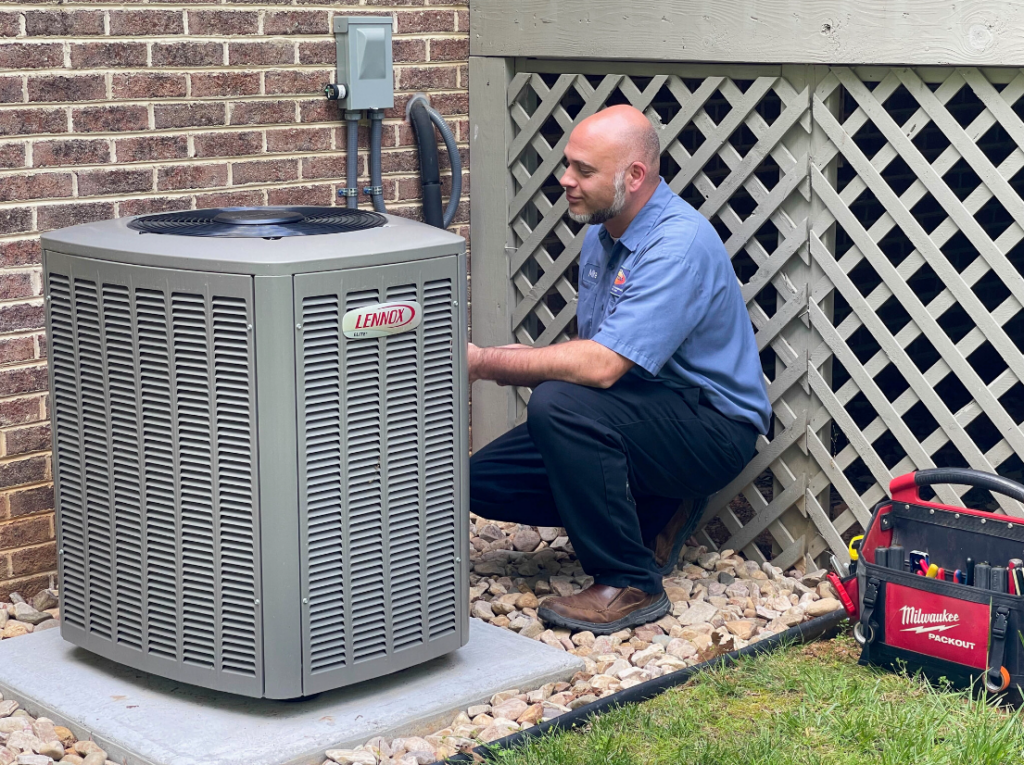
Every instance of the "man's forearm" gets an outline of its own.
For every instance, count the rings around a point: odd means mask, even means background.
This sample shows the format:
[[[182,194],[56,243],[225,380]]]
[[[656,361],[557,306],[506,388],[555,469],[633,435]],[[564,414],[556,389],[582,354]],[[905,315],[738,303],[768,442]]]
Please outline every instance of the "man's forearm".
[[[478,349],[479,355],[474,375],[480,379],[493,380],[502,385],[516,385],[534,387],[545,380],[560,380],[595,387],[607,388],[631,367],[632,363],[612,351],[591,341],[576,340],[543,348],[511,348],[499,347]]]

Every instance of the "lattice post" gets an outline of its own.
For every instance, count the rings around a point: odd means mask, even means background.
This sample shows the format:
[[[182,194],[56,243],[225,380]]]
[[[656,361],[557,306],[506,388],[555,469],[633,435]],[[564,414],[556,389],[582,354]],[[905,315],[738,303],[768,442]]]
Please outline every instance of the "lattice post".
[[[507,105],[508,85],[513,75],[511,60],[470,57],[470,117],[471,151],[476,177],[483,179],[474,193],[471,209],[472,246],[471,267],[471,328],[473,341],[482,346],[498,345],[510,342],[511,334],[510,318],[514,305],[509,263],[512,232],[507,224],[511,192],[504,150],[512,139],[512,128]],[[476,384],[472,392],[472,443],[475,451],[508,430],[515,417],[516,397],[511,390],[488,384]]]
[[[784,452],[781,463],[791,474],[788,478],[802,487],[802,496],[780,516],[781,525],[794,537],[788,545],[776,534],[773,564],[786,568],[805,557],[815,560],[829,548],[841,556],[845,546],[831,521],[830,502],[831,487],[826,473],[821,470],[809,449],[808,440],[815,437],[828,443],[831,424],[824,409],[804,377],[798,385],[790,386],[781,399],[806,433]],[[806,302],[812,285],[824,275],[821,266],[814,261],[805,233],[804,240],[782,271],[795,289],[803,307],[797,321],[791,321],[782,333],[788,346],[800,356],[797,365],[806,368],[811,351],[821,342],[807,315]],[[794,155],[803,158],[805,174],[809,169],[809,159],[829,140],[812,116],[813,108],[837,109],[835,98],[810,108],[802,118],[800,128],[788,134],[786,144]],[[806,231],[810,221],[815,221],[824,205],[814,194],[808,177],[801,185],[800,192],[788,198],[782,209]],[[828,73],[826,66],[783,66],[783,74],[793,87],[809,94]],[[773,470],[775,493],[785,490],[777,470]],[[822,173],[834,178],[835,162],[822,166]],[[821,245],[827,249],[833,240],[831,232],[825,231]],[[776,429],[780,434],[784,428],[783,416],[777,414]],[[821,309],[831,316],[831,302],[826,297]],[[784,371],[783,358],[777,357],[776,363],[778,374]],[[823,378],[830,379],[830,370],[826,362],[822,371]],[[783,309],[783,295],[779,294],[779,310]]]

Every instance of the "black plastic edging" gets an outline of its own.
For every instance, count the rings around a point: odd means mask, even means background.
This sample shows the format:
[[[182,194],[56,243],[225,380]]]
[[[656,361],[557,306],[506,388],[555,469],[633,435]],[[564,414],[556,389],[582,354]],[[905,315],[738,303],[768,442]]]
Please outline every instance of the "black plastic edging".
[[[708,661],[652,679],[602,698],[597,701],[534,726],[526,730],[516,732],[473,750],[477,754],[489,759],[492,751],[515,747],[551,732],[568,730],[587,724],[593,718],[620,706],[638,703],[654,698],[669,689],[686,683],[697,673],[712,668],[730,665],[740,658],[768,653],[786,645],[810,642],[835,629],[847,616],[846,611],[841,608],[826,615],[816,618],[737,650]],[[473,761],[471,754],[461,753],[450,758],[436,762],[431,765]]]

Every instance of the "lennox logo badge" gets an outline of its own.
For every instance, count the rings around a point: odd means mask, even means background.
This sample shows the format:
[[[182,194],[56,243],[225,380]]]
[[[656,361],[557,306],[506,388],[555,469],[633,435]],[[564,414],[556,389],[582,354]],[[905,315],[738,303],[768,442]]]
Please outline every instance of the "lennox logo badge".
[[[342,323],[343,334],[350,339],[374,338],[402,333],[416,329],[421,323],[422,309],[419,303],[414,301],[377,304],[351,310],[345,313]]]

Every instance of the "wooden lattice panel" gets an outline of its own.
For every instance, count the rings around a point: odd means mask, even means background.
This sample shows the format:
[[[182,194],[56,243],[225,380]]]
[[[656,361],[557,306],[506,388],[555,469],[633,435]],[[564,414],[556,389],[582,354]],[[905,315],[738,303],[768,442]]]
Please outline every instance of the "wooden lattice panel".
[[[583,230],[565,216],[567,204],[557,181],[564,169],[563,151],[573,125],[608,104],[629,103],[642,110],[659,130],[663,151],[661,172],[672,188],[714,223],[732,259],[754,327],[774,411],[773,429],[744,473],[715,497],[704,516],[716,526],[701,532],[701,541],[787,566],[808,555],[819,560],[830,550],[845,557],[846,540],[863,529],[892,477],[917,468],[965,465],[1024,481],[1024,276],[1024,73],[1015,69],[668,66],[652,64],[525,63],[533,70],[510,72],[505,86],[507,163],[508,330],[514,340],[538,346],[569,339],[575,332],[577,265]],[[1020,503],[962,487],[939,487],[937,497],[948,504],[986,505],[1024,516]],[[523,419],[530,390],[519,389],[508,422]]]
[[[730,537],[724,545],[743,549],[755,560],[767,559],[754,540],[767,530],[783,563],[796,561],[806,550],[806,457],[799,447],[806,428],[806,395],[798,384],[806,377],[806,327],[799,319],[805,311],[809,270],[806,249],[809,188],[807,182],[810,88],[790,82],[781,72],[736,68],[711,77],[702,72],[652,75],[518,72],[509,83],[507,103],[516,130],[508,148],[508,168],[514,183],[508,212],[513,244],[509,269],[516,297],[510,325],[516,341],[538,346],[569,339],[575,332],[577,268],[584,230],[566,218],[567,204],[557,180],[565,170],[563,151],[574,124],[607,105],[628,102],[644,112],[659,130],[663,152],[661,173],[672,188],[715,224],[734,263],[750,313],[775,412],[774,432],[758,444],[758,454],[742,476],[716,497],[707,517],[718,517]],[[745,520],[728,502],[741,493],[748,504]],[[523,418],[530,390],[519,389],[517,413]],[[774,479],[767,481],[753,482],[767,470]]]
[[[832,483],[849,509],[835,521],[838,531],[866,523],[872,505],[884,497],[889,479],[914,469],[936,466],[968,466],[1022,480],[1024,436],[1019,425],[1024,418],[1024,313],[1024,227],[1024,180],[1017,175],[1024,165],[1024,124],[1020,117],[1024,75],[1018,70],[872,68],[860,70],[835,67],[817,84],[813,104],[814,124],[827,136],[810,160],[812,190],[823,206],[810,227],[811,254],[823,273],[810,292],[809,318],[820,339],[811,353],[807,379],[815,395],[807,444],[822,472],[808,479],[811,486]],[[1015,500],[975,493],[966,498],[1020,517],[1024,510]],[[940,487],[936,494],[943,503],[962,505],[966,487]],[[813,432],[831,418],[832,443],[822,442]],[[828,316],[822,304],[835,302],[834,316]],[[836,165],[840,170],[827,177],[823,169]],[[822,372],[831,368],[832,382]]]

